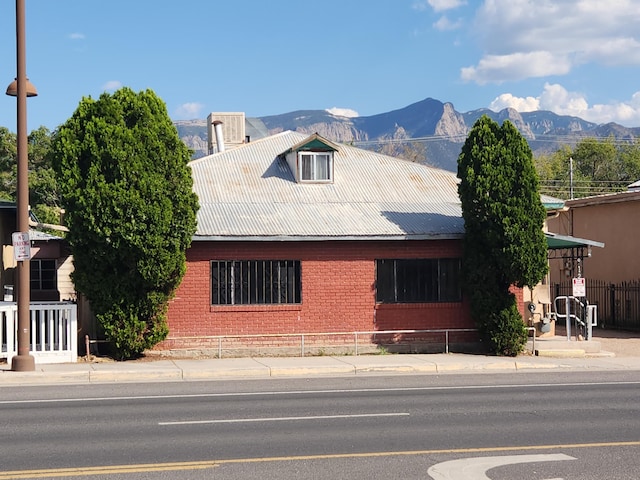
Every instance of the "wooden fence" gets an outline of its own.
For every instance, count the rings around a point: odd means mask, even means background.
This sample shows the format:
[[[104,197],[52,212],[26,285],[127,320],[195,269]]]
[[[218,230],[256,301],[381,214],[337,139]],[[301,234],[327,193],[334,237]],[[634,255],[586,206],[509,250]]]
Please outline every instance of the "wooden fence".
[[[30,352],[35,358],[36,363],[44,363],[42,364],[73,362],[77,362],[77,309],[76,304],[69,302],[30,302]],[[0,302],[0,358],[5,358],[9,364],[13,356],[17,355],[17,307],[16,302]]]

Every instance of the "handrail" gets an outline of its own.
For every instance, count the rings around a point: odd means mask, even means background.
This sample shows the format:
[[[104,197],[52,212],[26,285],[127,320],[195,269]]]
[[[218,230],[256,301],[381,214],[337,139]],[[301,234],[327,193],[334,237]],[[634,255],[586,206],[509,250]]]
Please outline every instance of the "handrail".
[[[556,317],[565,319],[567,340],[570,341],[572,336],[571,329],[571,320],[574,320],[577,328],[578,324],[587,329],[586,333],[587,339],[591,339],[591,322],[588,323],[584,320],[575,314],[571,312],[570,303],[571,299],[575,305],[576,304],[585,311],[589,307],[588,302],[584,303],[578,298],[574,296],[559,296],[554,299],[554,308]],[[558,313],[558,306],[557,304],[558,300],[565,300],[565,314]]]
[[[313,337],[349,335],[354,337],[354,353],[357,357],[359,353],[359,336],[366,335],[412,334],[427,333],[445,333],[445,353],[449,353],[449,333],[472,332],[477,332],[477,329],[469,328],[448,328],[450,329],[394,330],[351,331],[349,332],[327,332],[305,333],[262,334],[226,335],[198,336],[182,336],[178,337],[170,336],[165,339],[172,341],[183,340],[217,340],[218,344],[218,358],[222,358],[222,342],[226,339],[278,338],[300,338],[300,356],[305,357],[305,337]]]

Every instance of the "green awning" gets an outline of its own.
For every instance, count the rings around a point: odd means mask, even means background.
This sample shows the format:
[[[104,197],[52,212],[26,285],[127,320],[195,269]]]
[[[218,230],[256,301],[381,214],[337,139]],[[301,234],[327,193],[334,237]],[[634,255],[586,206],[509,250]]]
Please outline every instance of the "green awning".
[[[565,208],[565,201],[561,199],[547,195],[541,194],[540,197],[542,203],[546,210],[560,210]]]
[[[605,243],[580,238],[576,237],[556,234],[554,233],[546,232],[545,234],[547,241],[548,249],[561,249],[585,247],[598,247],[603,248]]]

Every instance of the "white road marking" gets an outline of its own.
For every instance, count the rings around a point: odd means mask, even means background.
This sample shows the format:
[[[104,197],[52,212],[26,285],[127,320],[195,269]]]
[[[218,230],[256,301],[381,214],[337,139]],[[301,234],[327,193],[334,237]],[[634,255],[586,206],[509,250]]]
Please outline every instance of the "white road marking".
[[[427,472],[433,480],[491,480],[486,474],[487,470],[500,466],[524,463],[544,462],[553,461],[575,460],[575,458],[564,454],[533,454],[529,455],[520,455],[498,456],[466,458],[439,463],[429,468]]]
[[[409,416],[409,413],[402,412],[398,413],[357,414],[337,415],[313,416],[283,417],[250,418],[236,419],[201,420],[186,421],[164,422],[160,422],[157,424],[163,426],[182,425],[209,424],[221,424],[242,423],[263,422],[286,421],[313,420],[335,419],[354,418],[388,417],[395,416]]]
[[[368,388],[346,389],[306,390],[280,391],[220,393],[149,395],[98,397],[68,398],[33,399],[23,400],[0,400],[0,405],[7,404],[20,404],[73,403],[82,403],[100,401],[125,401],[155,399],[219,398],[230,397],[301,395],[311,395],[345,393],[370,393],[432,391],[489,389],[497,390],[504,389],[514,389],[519,388],[530,389],[550,387],[630,385],[640,385],[639,381],[622,381],[618,382],[592,382],[521,384],[493,385],[443,386],[394,388]]]

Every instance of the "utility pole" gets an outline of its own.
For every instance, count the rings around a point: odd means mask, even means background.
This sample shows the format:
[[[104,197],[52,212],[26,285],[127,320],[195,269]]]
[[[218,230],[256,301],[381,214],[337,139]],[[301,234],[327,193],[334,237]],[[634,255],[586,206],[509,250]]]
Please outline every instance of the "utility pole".
[[[569,164],[569,173],[570,193],[570,199],[573,200],[574,198],[574,191],[573,170],[573,159],[570,155]]]
[[[17,214],[16,222],[18,232],[23,239],[25,234],[27,239],[29,234],[29,200],[28,177],[28,139],[26,114],[27,96],[34,96],[38,94],[33,87],[28,92],[28,82],[26,74],[25,9],[25,0],[16,0],[16,40],[17,74],[15,82],[11,83],[7,89],[7,95],[16,96],[17,100]],[[17,355],[12,358],[11,370],[16,371],[35,371],[35,359],[30,353],[30,259],[26,258],[17,261],[16,275],[17,279],[17,317],[18,322],[17,343]]]

